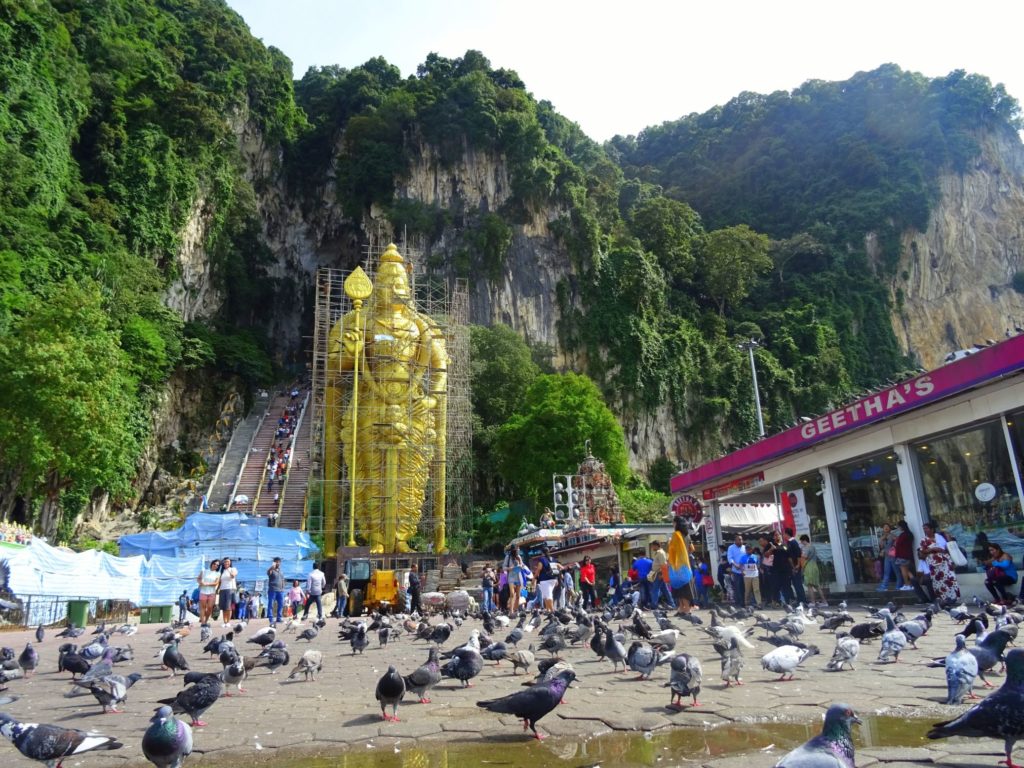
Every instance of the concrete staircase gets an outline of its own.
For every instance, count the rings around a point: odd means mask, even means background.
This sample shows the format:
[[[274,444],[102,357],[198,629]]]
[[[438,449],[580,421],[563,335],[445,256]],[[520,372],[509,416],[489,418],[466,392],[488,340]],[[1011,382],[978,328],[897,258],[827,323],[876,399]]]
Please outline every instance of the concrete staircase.
[[[307,397],[304,410],[301,414],[292,451],[292,460],[289,467],[280,506],[279,527],[298,530],[302,527],[311,462],[310,454],[312,435],[312,415],[308,410],[309,401]]]
[[[253,512],[253,505],[256,501],[258,490],[260,492],[269,451],[276,445],[275,434],[278,428],[278,419],[290,400],[288,394],[276,394],[266,410],[266,415],[256,433],[244,463],[234,475],[237,479],[235,494],[236,501],[231,511]],[[261,505],[269,516],[273,491]],[[247,497],[247,502],[237,502],[238,497]],[[264,486],[264,496],[267,496]]]
[[[214,479],[212,488],[209,489],[207,503],[209,511],[216,511],[229,502],[238,476],[247,455],[254,436],[262,421],[270,399],[269,395],[257,397],[248,415],[235,427],[220,464],[220,470]]]

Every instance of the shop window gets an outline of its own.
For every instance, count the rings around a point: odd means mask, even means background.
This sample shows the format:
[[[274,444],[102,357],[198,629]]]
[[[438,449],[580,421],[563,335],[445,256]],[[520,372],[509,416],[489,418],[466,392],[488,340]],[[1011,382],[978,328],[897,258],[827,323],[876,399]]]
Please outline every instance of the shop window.
[[[968,569],[983,571],[989,541],[997,543],[1019,563],[1024,553],[1024,528],[1010,455],[1001,421],[992,421],[957,433],[921,442],[913,446],[920,473],[928,515],[944,530],[954,536],[969,558]],[[1010,419],[1015,430],[1019,419]]]
[[[820,476],[815,472],[780,484],[778,489],[784,509],[788,506],[794,518],[794,526],[797,537],[803,534],[808,534],[813,544],[819,560],[820,575],[823,585],[835,582],[835,560],[830,541]]]
[[[836,473],[842,505],[840,517],[846,528],[855,583],[881,582],[882,568],[879,535],[884,524],[893,524],[904,520],[904,509],[897,469],[897,457],[891,449],[836,467]]]

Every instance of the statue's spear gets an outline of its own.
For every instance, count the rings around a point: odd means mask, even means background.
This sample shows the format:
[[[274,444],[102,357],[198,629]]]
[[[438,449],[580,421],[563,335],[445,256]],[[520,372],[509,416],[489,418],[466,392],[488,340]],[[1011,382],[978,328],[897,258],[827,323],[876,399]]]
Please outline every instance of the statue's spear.
[[[363,302],[372,294],[373,284],[361,267],[357,266],[344,281],[344,291],[347,297],[352,300],[354,309],[353,326],[359,336],[356,346],[353,364],[352,423],[351,455],[349,466],[349,498],[350,496],[348,546],[352,547],[356,546],[355,535],[355,497],[357,477],[358,401],[360,360],[363,355],[364,335],[360,313]]]

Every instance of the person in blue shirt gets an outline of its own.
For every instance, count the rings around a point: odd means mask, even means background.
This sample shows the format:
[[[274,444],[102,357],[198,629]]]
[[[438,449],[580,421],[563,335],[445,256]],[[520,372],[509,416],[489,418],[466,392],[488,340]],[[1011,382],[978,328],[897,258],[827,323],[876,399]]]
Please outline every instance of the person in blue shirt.
[[[650,592],[650,584],[648,580],[648,576],[653,566],[653,562],[649,556],[642,555],[634,560],[634,565],[637,575],[640,597],[641,607],[646,608],[650,606],[651,595]]]
[[[186,620],[186,616],[189,605],[189,599],[187,594],[187,590],[183,590],[178,599],[179,615],[178,621],[183,624]]]
[[[744,594],[743,559],[747,554],[741,534],[736,534],[733,545],[730,545],[727,551],[727,558],[730,566],[734,593],[734,603],[738,605],[742,605],[744,601]]]

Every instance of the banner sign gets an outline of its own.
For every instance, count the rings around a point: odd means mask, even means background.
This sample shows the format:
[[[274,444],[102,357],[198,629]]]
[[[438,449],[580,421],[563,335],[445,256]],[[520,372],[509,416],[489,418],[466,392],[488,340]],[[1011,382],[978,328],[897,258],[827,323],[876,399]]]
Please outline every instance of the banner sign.
[[[758,472],[715,487],[703,489],[702,494],[703,500],[710,501],[716,498],[733,493],[745,491],[761,486],[764,481],[764,472]]]
[[[703,512],[701,501],[694,496],[690,495],[684,495],[674,498],[670,505],[670,511],[674,517],[683,517],[694,526],[699,525],[703,519]]]
[[[1024,369],[1024,335],[1019,335],[923,374],[862,398],[844,407],[762,440],[701,466],[673,477],[671,481],[671,492],[679,493],[744,470],[783,455],[796,452],[855,429],[869,425],[935,401],[955,395],[1001,377]]]

